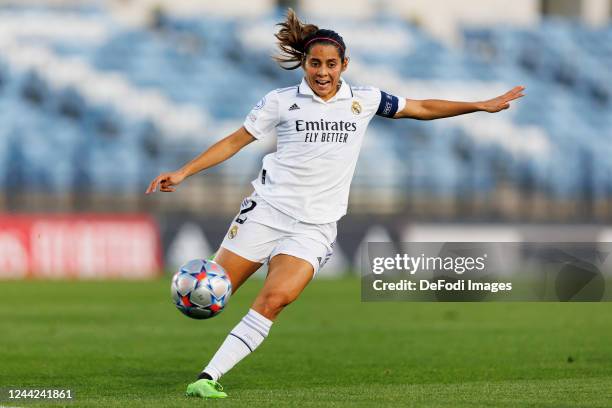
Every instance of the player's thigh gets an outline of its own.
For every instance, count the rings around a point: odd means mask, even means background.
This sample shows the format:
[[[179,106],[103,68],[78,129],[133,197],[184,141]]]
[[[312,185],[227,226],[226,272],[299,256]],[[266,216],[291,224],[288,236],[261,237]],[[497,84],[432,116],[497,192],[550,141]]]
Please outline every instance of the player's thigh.
[[[308,284],[312,280],[314,273],[314,269],[312,264],[306,260],[290,255],[284,254],[280,254],[270,258],[268,274],[263,286],[253,304],[253,309],[270,319],[273,320],[283,307],[297,299]]]
[[[221,247],[215,256],[214,261],[223,267],[229,276],[232,286],[232,292],[235,293],[240,286],[254,273],[262,266],[262,263],[254,262],[242,257],[231,251],[225,248]]]

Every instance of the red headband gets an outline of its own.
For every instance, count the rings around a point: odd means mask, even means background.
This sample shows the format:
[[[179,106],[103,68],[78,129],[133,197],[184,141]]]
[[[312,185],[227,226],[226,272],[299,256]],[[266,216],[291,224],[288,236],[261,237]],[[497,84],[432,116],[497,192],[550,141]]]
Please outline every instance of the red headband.
[[[304,50],[306,50],[309,44],[315,41],[320,40],[330,41],[338,45],[343,52],[345,51],[344,47],[337,41],[332,38],[326,37],[317,37],[310,39],[304,46]]]

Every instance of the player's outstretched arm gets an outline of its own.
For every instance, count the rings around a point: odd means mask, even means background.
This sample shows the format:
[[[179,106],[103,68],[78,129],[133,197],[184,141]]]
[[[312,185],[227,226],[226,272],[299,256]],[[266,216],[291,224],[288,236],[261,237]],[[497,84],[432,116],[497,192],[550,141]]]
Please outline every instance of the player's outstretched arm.
[[[406,104],[403,110],[396,113],[393,119],[408,118],[423,120],[430,120],[456,116],[481,111],[494,113],[510,108],[510,102],[523,96],[524,86],[517,86],[506,93],[495,98],[479,102],[460,102],[430,99],[426,100],[413,100],[407,99]]]
[[[201,171],[214,166],[230,158],[244,147],[256,139],[243,127],[216,143],[180,169],[173,172],[166,172],[159,175],[150,183],[146,191],[146,195],[156,191],[158,187],[161,192],[171,192],[175,191],[175,187],[179,184],[186,178]]]

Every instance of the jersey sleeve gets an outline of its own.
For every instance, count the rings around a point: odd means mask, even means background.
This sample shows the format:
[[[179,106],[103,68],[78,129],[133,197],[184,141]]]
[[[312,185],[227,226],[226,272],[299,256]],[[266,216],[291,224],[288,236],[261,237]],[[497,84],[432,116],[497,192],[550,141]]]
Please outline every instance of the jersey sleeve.
[[[379,104],[376,113],[376,115],[388,118],[393,118],[396,113],[404,109],[406,102],[405,98],[392,95],[381,90],[378,90],[379,94]]]
[[[257,139],[263,139],[274,133],[274,130],[280,119],[279,110],[278,96],[276,91],[271,91],[262,98],[253,108],[247,116],[244,122],[244,126],[251,135]]]

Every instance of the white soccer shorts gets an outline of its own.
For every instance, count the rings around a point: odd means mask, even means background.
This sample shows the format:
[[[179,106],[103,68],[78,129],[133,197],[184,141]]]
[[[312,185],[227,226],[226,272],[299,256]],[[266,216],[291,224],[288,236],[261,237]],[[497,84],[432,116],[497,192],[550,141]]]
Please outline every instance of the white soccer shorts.
[[[308,261],[314,268],[314,276],[330,258],[333,252],[333,244],[336,238],[337,230],[336,222],[321,224],[311,224],[302,222],[274,208],[254,192],[250,197],[245,198],[241,204],[240,211],[231,224],[221,246],[252,262],[266,263],[277,254],[287,254]]]

